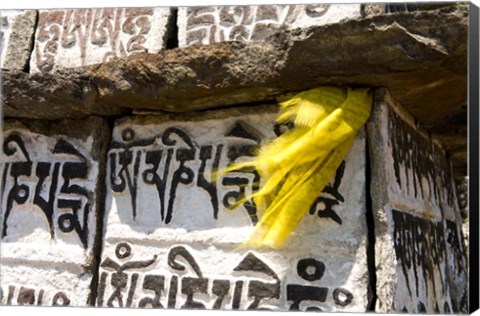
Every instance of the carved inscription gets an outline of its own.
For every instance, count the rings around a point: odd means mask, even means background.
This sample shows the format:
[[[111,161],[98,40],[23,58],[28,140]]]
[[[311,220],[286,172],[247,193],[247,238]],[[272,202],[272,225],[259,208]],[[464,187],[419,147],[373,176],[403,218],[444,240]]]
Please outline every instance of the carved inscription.
[[[202,44],[206,44],[225,41],[239,41],[262,40],[288,25],[297,24],[301,25],[305,19],[311,24],[321,20],[330,8],[329,4],[309,4],[307,5],[271,5],[249,6],[195,7],[185,8],[186,12],[186,41],[184,45]]]
[[[289,309],[294,311],[301,310],[300,305],[303,301],[323,303],[327,301],[330,289],[326,287],[322,287],[307,285],[289,284],[286,289],[287,293],[287,300],[293,301]],[[326,268],[324,263],[313,258],[306,258],[298,261],[297,268],[297,273],[303,280],[313,282],[320,281],[324,274]],[[345,307],[351,304],[353,300],[353,294],[346,289],[339,287],[341,288],[335,288],[331,293],[334,304],[340,307]],[[305,308],[306,311],[322,311],[322,308],[314,305]]]
[[[40,212],[44,217],[45,227],[53,240],[60,234],[75,235],[80,244],[86,249],[90,245],[89,234],[92,208],[94,201],[94,179],[92,179],[92,162],[73,144],[67,139],[59,138],[49,152],[40,157],[34,156],[30,147],[36,145],[30,141],[28,146],[26,140],[29,137],[18,132],[7,133],[3,141],[2,152],[5,162],[0,166],[2,209],[1,236],[4,241],[12,234],[17,236],[22,235],[21,226],[10,227],[10,220],[18,211],[27,209],[31,212]]]
[[[271,266],[270,261],[251,251],[245,254],[227,275],[205,275],[202,271],[202,265],[188,246],[176,245],[169,248],[166,257],[154,256],[140,260],[131,259],[133,253],[131,244],[121,242],[116,245],[114,260],[107,256],[101,264],[97,306],[124,307],[175,308],[195,309],[268,310],[285,304],[290,310],[321,310],[321,303],[333,304],[340,309],[349,306],[355,300],[352,292],[342,287],[332,288],[317,285],[322,278],[326,268],[324,263],[313,258],[298,259],[297,273],[303,281],[299,284],[295,283],[284,284]],[[156,273],[161,268],[167,269],[166,273]]]
[[[444,154],[440,148],[401,118],[395,111],[391,110],[388,113],[388,128],[390,132],[390,147],[392,148],[393,164],[395,179],[402,193],[415,198],[433,202],[438,208],[443,209],[443,203],[453,208],[455,201],[455,196],[450,175],[450,168]]]
[[[397,260],[400,265],[410,296],[425,300],[418,302],[419,310],[409,312],[425,312],[425,304],[429,304],[436,313],[440,312],[440,307],[444,308],[441,312],[449,312],[451,308],[451,304],[448,293],[449,288],[446,267],[447,258],[445,245],[444,226],[442,222],[437,222],[408,214],[397,210],[392,210],[393,221],[394,225],[394,239],[395,253]]]
[[[145,219],[146,214],[154,207],[159,226],[166,226],[175,222],[178,191],[197,193],[207,197],[209,214],[197,212],[198,216],[208,216],[217,221],[220,212],[225,212],[238,207],[246,213],[252,225],[256,224],[258,220],[257,209],[252,199],[239,207],[238,202],[259,187],[261,180],[257,171],[243,170],[229,173],[217,179],[214,173],[232,163],[251,158],[262,140],[262,133],[254,127],[241,120],[237,120],[228,127],[223,135],[214,143],[196,139],[189,128],[172,126],[158,129],[154,135],[140,137],[134,127],[124,127],[119,129],[120,138],[112,142],[108,156],[110,186],[114,197],[123,196],[128,206],[122,205],[121,212],[127,212],[133,223],[140,217]],[[322,218],[327,218],[342,226],[342,220],[336,208],[345,202],[344,196],[339,191],[345,168],[344,161],[337,172],[335,177],[311,207],[310,214]],[[139,196],[144,196],[148,191],[149,201],[157,201],[147,205]],[[272,136],[275,129],[272,125]]]
[[[168,19],[168,9],[140,8],[100,8],[98,9],[87,9],[53,10],[40,12],[35,42],[33,62],[31,66],[34,71],[48,72],[53,70],[57,65],[67,67],[84,66],[88,64],[100,63],[123,57],[140,52],[157,52],[163,48],[163,32]]]
[[[0,289],[0,305],[31,305],[40,306],[44,305],[55,306],[70,306],[71,301],[67,294],[62,291],[53,292],[56,293],[52,295],[44,289],[41,289],[18,285],[11,285],[3,287],[4,285]]]
[[[422,287],[428,300],[433,300],[435,304],[424,300],[421,305],[417,306],[417,310],[437,311],[442,309],[443,304],[440,298],[447,297],[452,298],[447,309],[456,312],[467,312],[467,291],[465,286],[467,278],[467,266],[460,222],[461,218],[455,197],[454,183],[452,177],[451,169],[446,155],[440,147],[401,117],[391,108],[388,112],[389,145],[392,156],[392,166],[390,190],[392,204],[394,209],[405,210],[416,214],[420,217],[393,212],[394,227],[404,225],[403,217],[410,216],[413,222],[407,230],[411,229],[411,235],[401,234],[402,238],[418,238],[410,241],[421,248],[415,250],[416,255],[401,252],[397,254],[407,256],[403,259],[402,270],[406,276],[411,263],[415,284],[411,284],[412,280],[405,277],[410,295],[419,296],[410,289],[419,290],[419,280],[422,275],[425,282]],[[446,294],[445,282],[449,284],[451,295]],[[426,243],[422,238],[431,238],[430,243]],[[434,271],[441,271],[434,279]],[[402,239],[402,243],[409,244],[408,240]],[[442,289],[440,295],[434,291]]]

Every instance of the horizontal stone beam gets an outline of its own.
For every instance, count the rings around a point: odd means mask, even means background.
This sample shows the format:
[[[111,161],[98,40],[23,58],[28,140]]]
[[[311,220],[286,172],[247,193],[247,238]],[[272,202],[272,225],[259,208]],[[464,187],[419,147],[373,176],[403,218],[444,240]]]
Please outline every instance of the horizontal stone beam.
[[[50,74],[30,74],[14,71],[3,72],[4,113],[5,117],[30,117],[50,119],[80,117],[92,114],[101,115],[118,115],[128,113],[129,109],[180,112],[227,106],[243,103],[273,101],[288,93],[323,85],[351,84],[389,88],[393,96],[424,124],[431,124],[456,112],[467,101],[467,57],[468,5],[459,5],[434,10],[382,15],[328,25],[280,32],[261,42],[242,43],[236,42],[173,49],[157,54],[141,53],[107,63],[63,70]]]

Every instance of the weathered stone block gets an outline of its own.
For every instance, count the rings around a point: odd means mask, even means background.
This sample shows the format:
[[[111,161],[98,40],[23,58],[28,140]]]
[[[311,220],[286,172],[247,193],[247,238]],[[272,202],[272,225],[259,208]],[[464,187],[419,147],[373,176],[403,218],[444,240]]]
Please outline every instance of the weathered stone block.
[[[452,172],[444,151],[429,135],[416,126],[414,119],[383,90],[379,90],[376,95],[373,114],[368,127],[372,173],[371,189],[375,221],[377,278],[378,311],[385,312],[398,311],[437,313],[467,312],[467,299],[468,293],[466,252],[462,236],[462,221],[457,202]]]
[[[234,203],[250,192],[259,178],[256,172],[232,172],[215,180],[212,173],[232,162],[250,159],[255,148],[262,142],[273,138],[282,131],[283,126],[274,126],[275,107],[258,106],[254,108],[234,109],[176,116],[168,115],[128,118],[116,122],[108,155],[105,237],[99,275],[97,306],[229,309],[317,310],[330,311],[366,311],[368,282],[366,253],[367,233],[365,214],[365,133],[361,133],[336,175],[303,219],[282,250],[258,249],[240,247],[247,238],[260,215],[252,201],[232,210]]]
[[[25,69],[29,62],[33,41],[32,39],[35,32],[35,23],[37,15],[37,11],[13,10],[2,10],[0,13],[0,66],[2,69],[23,71]]]
[[[307,4],[305,5],[271,5],[249,6],[220,6],[198,7],[181,7],[178,11],[179,46],[183,47],[195,44],[209,44],[226,41],[255,41],[262,40],[282,29],[289,29],[323,25],[339,22],[343,20],[361,18],[360,4]]]
[[[157,53],[166,47],[167,26],[171,12],[169,8],[99,8],[97,9],[41,10],[39,14],[39,21],[35,36],[35,45],[30,64],[31,72],[48,72],[57,70],[61,68],[70,68],[100,63],[142,52]]]
[[[103,120],[99,118],[91,118],[84,120],[67,120],[55,122],[43,121],[20,121],[8,120],[4,122],[2,161],[0,168],[1,182],[1,288],[0,303],[10,305],[57,305],[86,306],[91,297],[91,285],[97,263],[95,257],[100,241],[100,227],[102,215],[98,198],[103,187],[103,161],[109,133]]]

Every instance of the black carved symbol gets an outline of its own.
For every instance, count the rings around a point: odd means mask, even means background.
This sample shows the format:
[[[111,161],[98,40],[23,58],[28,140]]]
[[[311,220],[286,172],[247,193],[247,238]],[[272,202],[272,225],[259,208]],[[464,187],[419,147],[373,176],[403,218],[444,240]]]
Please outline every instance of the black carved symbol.
[[[20,148],[23,158],[27,161],[19,161],[11,163],[6,163],[2,179],[2,197],[3,199],[8,170],[13,178],[14,183],[7,195],[7,199],[6,209],[3,216],[2,235],[2,239],[7,235],[7,229],[8,231],[7,222],[15,201],[18,204],[24,204],[28,199],[30,193],[29,188],[26,184],[20,184],[18,179],[22,176],[30,176],[32,172],[32,165],[33,165],[28,152],[26,149],[25,144],[22,138],[19,134],[13,133],[6,137],[3,143],[3,151],[6,156],[13,156]]]
[[[255,256],[253,253],[249,252],[239,264],[234,269],[234,271],[251,271],[267,275],[272,278],[275,282],[263,282],[256,280],[250,281],[248,285],[248,297],[252,297],[255,299],[248,308],[250,310],[259,308],[259,305],[262,299],[271,298],[280,298],[280,280],[274,271],[264,262]],[[241,292],[241,286],[244,285],[237,282],[234,295],[234,302],[239,300]],[[232,304],[238,308],[238,304]]]
[[[325,267],[324,263],[316,260],[312,258],[306,258],[308,259],[303,259],[298,262],[297,267],[297,272],[299,276],[308,281],[316,281],[321,279],[322,278],[325,271]],[[313,272],[312,270],[311,268],[313,268]]]
[[[198,172],[197,185],[205,190],[209,194],[211,202],[213,209],[213,215],[216,220],[218,217],[218,196],[217,192],[216,181],[208,181],[205,177],[205,173],[207,161],[212,158],[212,153],[213,145],[207,146],[202,146],[200,150],[200,155],[201,165]],[[219,145],[216,150],[215,156],[213,160],[211,170],[218,170],[220,162],[221,154],[223,149],[223,145]]]
[[[45,182],[46,178],[50,176],[51,163],[43,162],[38,162],[36,170],[36,176],[38,177],[38,181],[36,186],[34,198],[33,203],[39,206],[44,213],[48,221],[52,240],[54,237],[53,221],[54,205],[56,196],[56,192],[58,183],[58,179],[60,167],[60,163],[55,163],[54,166],[48,196],[48,200],[46,200],[41,196],[41,192]]]
[[[4,214],[3,221],[2,238],[6,236],[8,227],[7,225],[7,221],[11,212],[15,201],[18,204],[24,204],[28,200],[29,194],[29,187],[25,184],[20,184],[18,179],[22,176],[30,176],[32,169],[32,162],[15,162],[11,163],[10,170],[10,175],[13,177],[14,183],[9,192],[7,196],[7,201],[6,210]],[[51,217],[46,217],[49,219],[49,223],[51,223]]]
[[[233,162],[240,157],[250,157],[254,155],[254,151],[258,146],[262,138],[259,132],[250,126],[241,121],[239,121],[226,133],[225,137],[230,140],[232,144],[229,147],[227,154],[230,162]],[[238,144],[238,141],[241,141],[241,144]]]
[[[132,150],[126,149],[118,153],[110,153],[109,155],[111,172],[110,177],[111,185],[113,192],[123,192],[127,185],[131,196],[131,202],[133,219],[135,220],[136,216],[137,196],[137,181],[140,164],[140,152],[136,152],[135,157]],[[117,164],[116,157],[118,154],[118,165],[122,166],[117,173]],[[131,171],[129,167],[132,163],[133,161],[133,170]]]
[[[325,302],[328,294],[328,288],[324,287],[309,286],[294,284],[287,284],[287,300],[293,301],[290,307],[290,310],[300,310],[300,303],[305,300],[321,302]],[[307,281],[319,281],[323,276],[325,269],[324,263],[311,258],[299,260],[297,267],[297,272],[300,277]],[[322,309],[316,306],[316,310],[320,310]],[[307,309],[310,310],[311,306]]]
[[[426,307],[424,303],[420,301],[419,303],[418,301],[417,308],[417,312],[420,313],[426,313]]]
[[[17,303],[20,305],[33,305],[35,301],[35,291],[34,289],[26,288],[22,286],[19,291],[17,299]]]
[[[352,302],[353,298],[353,294],[348,291],[348,290],[341,288],[335,288],[333,292],[333,296],[335,304],[339,305],[343,307],[348,305]]]
[[[135,135],[135,133],[131,128],[127,128],[122,131],[122,139],[127,142],[128,142],[134,139]]]
[[[321,218],[329,218],[340,225],[342,225],[342,220],[339,216],[334,210],[333,207],[345,201],[343,196],[340,194],[339,189],[344,173],[345,169],[345,161],[343,161],[337,170],[335,175],[334,184],[328,184],[324,189],[322,195],[318,197],[312,205],[309,211],[312,215],[316,213]],[[323,209],[318,207],[323,204]],[[327,194],[332,197],[325,196]]]
[[[74,222],[72,214],[61,214],[58,219],[59,227],[61,231],[66,233],[71,232],[74,230]]]
[[[7,305],[11,305],[12,304],[12,300],[14,296],[15,286],[10,285],[9,288],[7,299]]]
[[[57,199],[58,193],[66,195],[81,195],[89,201],[93,201],[93,194],[79,184],[71,184],[72,180],[88,180],[88,165],[86,157],[74,146],[64,139],[59,139],[52,150],[53,154],[69,155],[82,160],[81,162],[31,162],[22,139],[18,134],[9,135],[3,145],[4,151],[7,156],[11,156],[20,148],[26,161],[19,161],[6,164],[2,179],[3,190],[4,190],[8,171],[14,182],[7,196],[6,210],[3,220],[2,238],[7,235],[7,221],[15,201],[18,205],[27,203],[33,190],[31,202],[42,211],[47,221],[51,238],[55,238],[54,213],[58,208],[72,209],[72,213],[59,215],[58,224],[60,231],[68,233],[75,230],[84,247],[87,248],[88,238],[88,217],[90,204],[86,202],[82,220],[79,219],[79,212],[82,206],[82,199]],[[31,177],[36,176],[36,182],[32,191],[28,185],[19,183],[21,177]],[[58,192],[60,177],[63,177],[63,184]],[[2,196],[6,195],[2,191]]]
[[[187,298],[185,304],[181,307],[183,308],[202,309],[206,308],[204,304],[193,299],[194,294],[198,292],[206,294],[208,287],[208,279],[203,277],[203,275],[198,265],[192,255],[188,251],[185,247],[181,246],[176,246],[171,249],[168,255],[168,265],[174,269],[181,271],[186,271],[186,266],[176,261],[178,257],[182,257],[189,265],[198,277],[182,277],[182,293],[186,294]]]
[[[311,4],[309,5],[305,5],[305,13],[310,17],[315,18],[319,18],[325,14],[328,10],[330,6],[331,5],[323,4]]]
[[[216,299],[212,308],[215,309],[221,309],[222,307],[222,303],[224,299],[228,294],[230,289],[230,281],[228,280],[214,280],[213,283],[212,289],[212,293],[217,296],[217,299]]]
[[[166,129],[162,136],[162,142],[168,146],[174,146],[177,144],[177,140],[171,137],[175,135],[179,138],[186,144],[188,148],[178,148],[176,152],[176,159],[180,164],[178,168],[174,172],[171,180],[171,184],[168,204],[165,219],[165,223],[168,224],[172,220],[173,212],[173,206],[176,196],[176,192],[179,184],[187,185],[193,182],[194,176],[194,171],[186,166],[186,162],[194,160],[195,158],[196,147],[188,135],[183,131],[175,127],[171,127]]]
[[[115,300],[117,300],[119,307],[123,307],[123,297],[122,293],[123,289],[127,287],[128,281],[128,275],[123,271],[131,269],[140,269],[145,268],[153,264],[157,260],[157,255],[154,255],[153,259],[142,261],[133,261],[120,264],[107,257],[100,266],[105,269],[111,269],[115,271],[111,276],[111,284],[115,290],[111,295],[107,302],[107,306],[112,307]],[[131,256],[131,247],[126,243],[120,243],[116,246],[115,253],[118,259],[125,259]],[[131,285],[127,300],[127,307],[131,306],[133,296],[138,278],[138,274],[134,273],[131,278]],[[101,284],[101,287],[105,288],[105,284]],[[103,303],[103,297],[99,300]],[[101,289],[103,294],[104,289]]]
[[[442,222],[436,222],[396,210],[392,210],[392,216],[394,225],[393,230],[395,254],[406,280],[406,285],[410,295],[414,295],[419,296],[419,283],[423,277],[425,288],[427,294],[430,287],[434,291],[439,288],[445,291],[445,283],[443,278],[439,278],[442,284],[436,284],[437,280],[434,276],[435,271],[442,271],[441,266],[445,259],[446,250],[444,236],[444,227]],[[435,286],[426,286],[431,283]],[[413,293],[412,287],[416,291]],[[412,273],[414,280],[411,278]],[[415,281],[414,285],[411,281]]]
[[[148,151],[146,154],[145,162],[152,165],[152,167],[143,171],[142,176],[145,183],[150,184],[154,184],[156,188],[159,198],[159,209],[162,222],[165,217],[165,194],[167,183],[167,177],[170,170],[170,166],[174,151],[173,148],[169,148],[166,152],[166,160],[163,168],[159,168],[164,150],[156,150]],[[161,178],[157,172],[157,170],[163,169],[163,175]]]
[[[53,298],[52,301],[52,305],[55,306],[69,306],[70,304],[70,300],[65,293],[61,292],[56,293]]]
[[[164,289],[165,277],[162,275],[145,275],[143,283],[143,289],[153,291],[155,295],[153,298],[149,297],[142,298],[139,302],[139,307],[145,307],[149,305],[153,308],[164,308],[160,302],[160,297]]]
[[[131,254],[131,247],[129,244],[125,243],[120,243],[116,246],[115,253],[117,257],[117,258],[122,259],[128,258]]]

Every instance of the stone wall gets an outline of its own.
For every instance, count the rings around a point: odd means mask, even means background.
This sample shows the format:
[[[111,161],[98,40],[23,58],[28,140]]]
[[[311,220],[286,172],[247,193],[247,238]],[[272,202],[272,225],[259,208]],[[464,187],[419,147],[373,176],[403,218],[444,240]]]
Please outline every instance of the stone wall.
[[[102,189],[105,164],[103,160],[109,136],[109,131],[103,119],[93,117],[79,121],[65,120],[60,122],[5,120],[4,125],[2,148],[1,181],[1,227],[2,231],[1,254],[1,271],[2,304],[13,305],[59,305],[86,306],[92,296],[91,287],[97,273],[96,266],[96,257],[101,248],[101,232],[99,232],[103,219],[103,193]]]
[[[179,43],[180,47],[198,44],[209,44],[226,41],[261,41],[283,29],[305,28],[310,26],[330,24],[350,19],[356,19],[361,17],[361,4],[310,4],[308,5],[262,5],[258,6],[184,7],[180,8],[178,13]]]
[[[376,97],[376,105],[368,125],[372,174],[371,187],[375,225],[377,277],[377,290],[379,309],[384,311],[442,313],[466,313],[468,304],[467,269],[466,249],[463,240],[462,226],[463,222],[456,197],[455,185],[451,168],[441,147],[423,130],[415,125],[414,118],[410,115],[384,90],[378,90]]]
[[[260,41],[274,34],[280,30],[300,28],[336,23],[350,19],[359,19],[362,15],[360,4],[320,4],[318,5],[289,5],[198,7],[182,7],[177,9],[145,7],[139,8],[58,9],[31,11],[2,11],[2,51],[2,68],[10,70],[27,68],[32,73],[47,73],[60,71],[63,69],[103,63],[142,52],[157,53],[166,49],[168,41],[178,42],[179,47],[197,44],[209,44],[226,41]]]
[[[255,249],[243,245],[261,215],[252,200],[238,207],[234,204],[264,181],[257,172],[234,172],[215,178],[215,172],[234,162],[250,160],[260,145],[284,133],[287,127],[276,125],[277,101],[315,84],[296,86],[296,80],[321,77],[309,68],[323,68],[324,60],[313,59],[325,25],[331,29],[356,20],[369,25],[364,15],[390,14],[399,8],[368,7],[358,4],[243,6],[182,8],[79,9],[1,12],[1,70],[13,74],[6,87],[18,105],[8,104],[3,127],[0,170],[1,226],[0,305],[23,305],[198,309],[357,312],[463,313],[467,311],[468,271],[461,216],[450,162],[442,148],[386,89],[373,88],[375,95],[371,119],[357,137],[347,157],[281,250]],[[415,39],[407,32],[396,36],[405,40],[405,47],[414,47],[409,56],[398,55],[396,66],[404,77],[409,64],[402,64],[402,57],[419,67],[410,57],[416,55],[441,60],[428,45],[410,42]],[[260,62],[275,80],[259,88],[256,81],[264,69],[250,72]],[[360,47],[368,47],[362,26],[353,25],[345,30],[355,30]],[[232,54],[243,48],[243,56],[264,56],[245,65]],[[396,34],[399,28],[381,26],[391,20],[381,16],[376,21],[387,34]],[[50,83],[39,97],[28,89],[38,89],[37,80]],[[27,89],[17,80],[26,72],[34,84]],[[348,75],[334,67],[331,77]],[[347,84],[365,83],[353,76]],[[395,44],[387,50],[397,57]],[[379,71],[374,82],[384,82]],[[414,22],[412,30],[425,30]],[[282,42],[281,37],[288,32],[290,39]],[[261,51],[265,42],[273,48]],[[287,48],[288,56],[276,48]],[[362,64],[364,73],[372,69]],[[126,73],[136,80],[125,80]],[[376,37],[385,40],[385,32]],[[179,88],[176,82],[188,82]],[[452,19],[462,16],[454,12]]]

